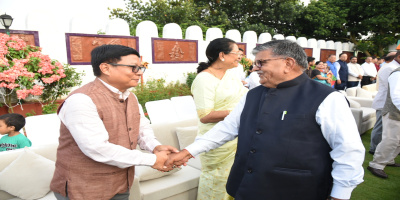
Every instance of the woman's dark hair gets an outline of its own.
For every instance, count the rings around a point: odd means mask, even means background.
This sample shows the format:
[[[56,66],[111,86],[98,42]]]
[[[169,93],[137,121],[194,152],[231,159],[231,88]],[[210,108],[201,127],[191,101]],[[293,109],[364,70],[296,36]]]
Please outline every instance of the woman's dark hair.
[[[323,64],[323,61],[317,61],[315,65],[317,65],[322,62]]]
[[[20,129],[24,127],[26,122],[24,117],[22,115],[15,113],[11,113],[9,114],[5,114],[0,116],[0,120],[3,120],[4,122],[8,127],[13,126],[15,127],[15,131],[20,131]]]
[[[219,57],[220,52],[222,52],[226,54],[230,53],[232,50],[232,44],[236,44],[237,43],[232,40],[227,38],[217,38],[210,42],[206,50],[206,55],[208,59],[208,62],[203,62],[199,63],[199,65],[197,69],[197,73],[199,73],[204,70],[206,69],[214,63]]]
[[[101,72],[99,67],[101,63],[115,63],[120,61],[122,56],[126,56],[132,54],[138,56],[140,59],[140,54],[134,49],[130,47],[121,45],[104,45],[94,48],[91,52],[91,62],[93,70],[95,76],[100,76]]]

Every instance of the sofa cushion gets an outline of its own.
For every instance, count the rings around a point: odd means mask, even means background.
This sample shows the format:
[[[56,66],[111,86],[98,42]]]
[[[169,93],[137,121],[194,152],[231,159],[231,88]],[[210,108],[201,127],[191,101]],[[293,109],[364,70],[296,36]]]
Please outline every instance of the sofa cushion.
[[[351,96],[355,97],[356,96],[357,88],[358,87],[353,87],[351,88],[347,88],[346,91],[347,96]]]
[[[55,168],[55,162],[45,158],[42,156],[35,153],[28,148],[25,148],[23,153],[17,157],[14,161],[1,172],[0,173],[0,189],[5,191],[9,193],[22,199],[37,199],[45,196],[50,190],[50,182],[53,176]]]
[[[171,175],[156,179],[153,180],[143,181],[140,182],[140,189],[142,197],[142,200],[146,200],[163,199],[180,193],[185,192],[193,188],[197,188],[201,171],[189,166],[185,166],[179,171]]]
[[[182,127],[193,126],[197,125],[198,119],[188,119],[190,120],[186,120],[177,122],[168,123],[152,124],[150,125],[153,130],[156,137],[159,142],[164,145],[170,145],[175,147],[179,149],[179,144],[178,139],[176,135],[176,127]]]
[[[363,122],[369,120],[371,118],[377,117],[376,116],[376,110],[372,108],[363,107],[359,108],[362,109],[363,113],[362,120]]]
[[[54,194],[54,192],[50,191],[51,192],[47,193],[47,195],[39,199],[36,200],[57,200],[57,199]],[[12,198],[10,199],[7,200],[22,200],[24,199],[16,198]]]
[[[372,93],[368,91],[361,88],[357,87],[357,93],[356,91],[357,96],[356,94],[357,97],[368,98],[372,98]]]
[[[182,150],[188,146],[193,143],[197,135],[198,131],[198,126],[191,126],[189,127],[177,127],[176,130],[176,134],[178,138],[180,149],[181,150]]]
[[[148,166],[136,166],[135,169],[135,176],[139,178],[141,182],[142,181],[143,181],[155,179],[165,176],[170,175],[180,170],[182,168],[176,168],[168,172],[162,172],[152,168]]]
[[[360,108],[361,106],[361,104],[356,101],[355,101],[351,99],[347,99],[350,104],[350,108]]]

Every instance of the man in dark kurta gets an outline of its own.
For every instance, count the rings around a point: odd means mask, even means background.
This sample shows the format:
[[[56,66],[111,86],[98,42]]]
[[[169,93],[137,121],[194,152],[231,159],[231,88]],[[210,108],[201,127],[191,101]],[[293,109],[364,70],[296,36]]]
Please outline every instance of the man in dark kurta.
[[[364,170],[362,166],[365,150],[361,142],[356,124],[348,104],[344,96],[333,89],[310,79],[303,71],[307,66],[306,56],[302,48],[296,43],[285,40],[276,40],[257,46],[253,51],[255,58],[255,69],[259,75],[261,85],[249,91],[232,112],[221,122],[205,134],[196,138],[195,142],[178,154],[171,156],[166,165],[180,164],[192,156],[215,148],[233,139],[238,137],[238,145],[234,163],[231,169],[226,188],[228,194],[237,200],[294,199],[309,200],[350,199],[352,190],[363,181]]]

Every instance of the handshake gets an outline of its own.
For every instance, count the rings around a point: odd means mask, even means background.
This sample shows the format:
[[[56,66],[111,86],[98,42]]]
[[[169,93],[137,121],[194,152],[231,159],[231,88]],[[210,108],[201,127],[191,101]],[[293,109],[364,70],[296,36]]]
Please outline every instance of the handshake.
[[[191,158],[194,157],[186,150],[185,149],[179,152],[177,149],[171,146],[167,145],[159,145],[154,148],[153,152],[156,156],[157,158],[155,164],[151,167],[158,170],[166,172],[170,171],[174,168],[179,167],[183,165],[186,166],[187,161]]]

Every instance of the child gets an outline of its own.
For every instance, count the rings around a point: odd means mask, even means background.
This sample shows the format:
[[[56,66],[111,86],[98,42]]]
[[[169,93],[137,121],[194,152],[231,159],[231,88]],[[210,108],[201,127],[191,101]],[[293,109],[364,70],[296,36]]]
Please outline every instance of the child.
[[[25,126],[25,119],[22,115],[14,113],[10,113],[12,114],[8,114],[2,115],[0,117],[0,134],[6,136],[1,137],[0,140],[0,152],[3,151],[18,149],[31,146],[31,141],[18,131]]]

